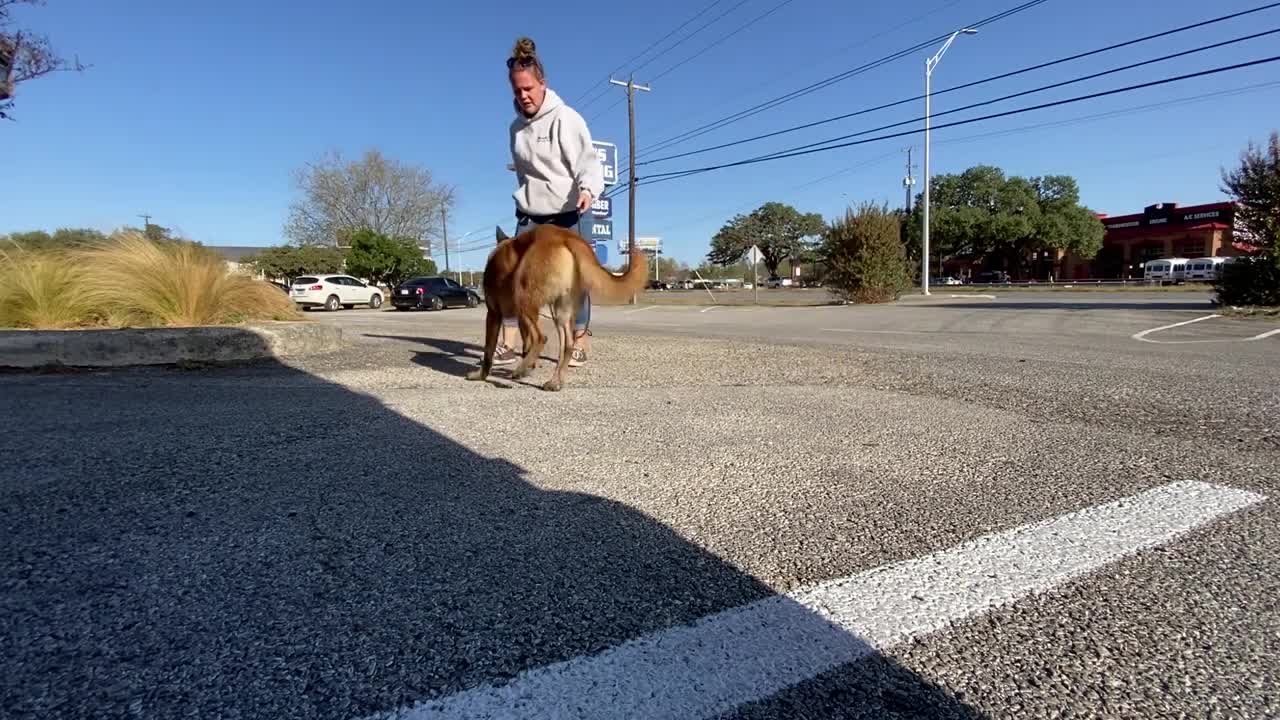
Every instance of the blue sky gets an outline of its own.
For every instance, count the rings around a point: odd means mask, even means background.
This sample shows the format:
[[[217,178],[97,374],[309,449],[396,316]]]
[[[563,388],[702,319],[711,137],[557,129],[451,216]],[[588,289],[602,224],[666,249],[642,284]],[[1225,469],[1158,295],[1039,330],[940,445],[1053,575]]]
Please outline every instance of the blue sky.
[[[505,169],[511,101],[503,62],[516,36],[531,35],[548,68],[550,85],[587,117],[595,139],[616,142],[625,165],[627,127],[622,88],[612,87],[594,104],[606,75],[710,3],[491,2],[451,3],[315,1],[291,10],[284,3],[52,0],[44,7],[17,9],[19,24],[48,33],[57,48],[94,66],[83,74],[59,74],[20,86],[15,121],[0,125],[0,150],[6,182],[0,197],[0,232],[86,226],[107,230],[140,222],[140,213],[213,246],[281,244],[296,168],[332,148],[352,157],[373,146],[398,159],[422,165],[459,190],[460,204],[450,220],[450,236],[489,239],[497,222],[510,230],[513,175]],[[1220,200],[1219,169],[1233,164],[1242,148],[1280,126],[1280,86],[1250,87],[1277,81],[1276,63],[933,133],[933,172],[958,172],[976,163],[992,163],[1015,175],[1070,174],[1079,179],[1084,203],[1099,211],[1121,215],[1155,202],[1201,203]],[[653,89],[637,96],[638,149],[1015,6],[1016,0],[925,0],[921,3],[796,0],[655,81],[656,76],[777,5],[780,0],[750,0],[668,52],[661,51],[741,0],[726,0],[631,66],[660,55],[635,75]],[[903,202],[904,148],[913,144],[920,165],[920,135],[638,187],[637,234],[662,236],[666,254],[696,264],[717,228],[732,215],[773,199],[832,218],[851,201]],[[934,90],[1263,4],[1262,0],[1208,4],[1177,0],[1052,0],[956,41],[934,75]],[[691,150],[916,95],[923,91],[923,65],[929,49],[671,148]],[[935,111],[1280,26],[1280,8],[935,98]],[[956,119],[1274,55],[1277,35],[950,116]],[[920,116],[919,102],[776,138],[643,168],[654,173],[733,160]],[[453,268],[480,268],[487,252],[479,250],[452,257]],[[1243,91],[1130,113],[1129,108],[1239,89]],[[626,232],[625,192],[615,207],[615,236]]]

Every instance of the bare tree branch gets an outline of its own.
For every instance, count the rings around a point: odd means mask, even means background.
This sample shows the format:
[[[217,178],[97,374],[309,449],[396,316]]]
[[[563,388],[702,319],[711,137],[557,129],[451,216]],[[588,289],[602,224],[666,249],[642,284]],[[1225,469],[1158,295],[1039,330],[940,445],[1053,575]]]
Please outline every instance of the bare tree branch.
[[[360,160],[346,162],[338,152],[327,152],[316,162],[307,164],[294,177],[302,196],[292,205],[284,233],[298,245],[336,245],[360,230],[368,230],[387,237],[411,239],[421,247],[428,246],[431,238],[439,235],[441,207],[448,209],[454,202],[452,190],[435,183],[429,170],[389,159],[376,149],[367,151]]]
[[[57,54],[46,36],[12,29],[13,21],[11,14],[12,7],[19,4],[44,5],[44,0],[0,0],[0,119],[12,119],[7,111],[12,108],[18,85],[55,72],[66,71],[80,72],[88,68],[76,58],[70,63]]]

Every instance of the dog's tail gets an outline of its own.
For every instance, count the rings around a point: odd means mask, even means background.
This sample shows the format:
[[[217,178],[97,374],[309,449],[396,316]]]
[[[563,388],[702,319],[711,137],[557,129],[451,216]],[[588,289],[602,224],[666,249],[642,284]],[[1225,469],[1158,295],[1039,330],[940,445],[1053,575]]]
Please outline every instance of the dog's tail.
[[[580,280],[584,288],[591,294],[592,300],[608,303],[622,303],[643,289],[648,279],[646,254],[637,247],[631,248],[629,268],[620,276],[615,275],[601,266],[593,249],[583,242],[575,239],[567,243],[575,259]]]

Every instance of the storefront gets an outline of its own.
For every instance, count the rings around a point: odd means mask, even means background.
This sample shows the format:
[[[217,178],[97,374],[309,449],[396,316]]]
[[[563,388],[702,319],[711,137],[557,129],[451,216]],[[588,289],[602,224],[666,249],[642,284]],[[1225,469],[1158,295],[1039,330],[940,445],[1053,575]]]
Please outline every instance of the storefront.
[[[1142,277],[1142,263],[1159,258],[1180,257],[1190,259],[1201,257],[1239,255],[1241,250],[1232,244],[1235,208],[1229,201],[1181,208],[1175,203],[1161,203],[1146,207],[1141,213],[1111,217],[1099,215],[1106,229],[1102,248],[1092,260],[1068,254],[1062,259],[1062,279]]]

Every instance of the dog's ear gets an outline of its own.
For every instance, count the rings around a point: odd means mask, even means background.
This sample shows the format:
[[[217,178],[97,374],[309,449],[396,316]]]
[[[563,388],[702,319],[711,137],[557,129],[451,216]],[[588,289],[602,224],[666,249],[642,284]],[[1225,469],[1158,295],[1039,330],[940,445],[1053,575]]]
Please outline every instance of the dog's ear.
[[[495,228],[496,232],[495,234],[497,242],[500,242],[508,238],[508,237],[503,230],[499,224]]]

